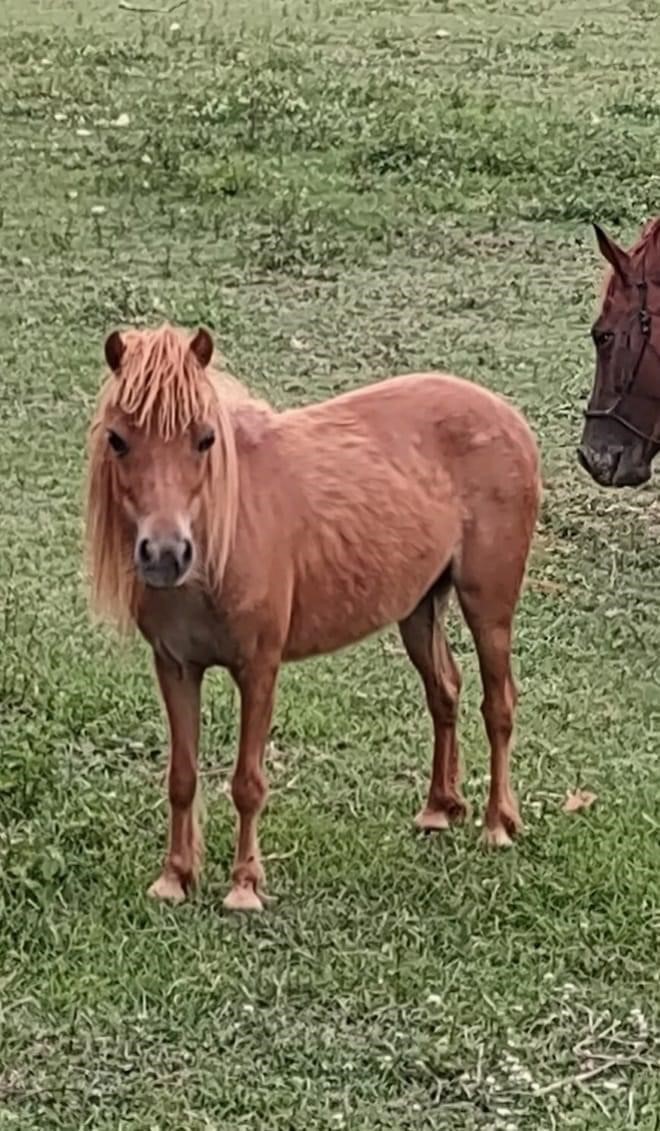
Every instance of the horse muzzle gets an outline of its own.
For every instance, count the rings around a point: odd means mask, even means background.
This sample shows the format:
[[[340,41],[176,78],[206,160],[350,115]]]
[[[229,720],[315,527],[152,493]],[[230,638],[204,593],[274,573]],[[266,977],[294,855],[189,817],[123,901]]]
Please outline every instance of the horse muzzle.
[[[577,454],[578,461],[583,468],[600,487],[638,487],[648,481],[651,475],[650,465],[644,461],[630,459],[630,453],[623,448],[607,448],[597,449],[583,443],[578,449]]]

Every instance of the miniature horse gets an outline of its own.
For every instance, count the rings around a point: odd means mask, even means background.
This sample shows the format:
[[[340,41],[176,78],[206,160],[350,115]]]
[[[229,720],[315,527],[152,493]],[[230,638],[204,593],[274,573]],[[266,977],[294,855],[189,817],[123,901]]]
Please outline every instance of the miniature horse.
[[[434,730],[433,768],[427,801],[415,823],[423,830],[443,829],[465,817],[455,726],[461,678],[443,630],[443,614],[453,586],[477,647],[483,685],[483,711],[491,752],[491,785],[485,817],[485,838],[491,845],[508,845],[521,824],[509,777],[509,756],[517,695],[510,664],[512,629],[538,511],[540,488],[537,444],[521,415],[493,393],[458,378],[434,373],[395,377],[319,404],[277,412],[210,367],[214,344],[205,329],[190,339],[167,324],[159,329],[111,333],[104,346],[109,371],[90,432],[86,532],[95,609],[125,628],[136,625],[151,646],[170,731],[168,848],[161,875],[149,890],[152,896],[179,902],[199,877],[202,849],[196,806],[201,684],[207,667],[226,666],[239,688],[241,709],[239,749],[231,787],[239,823],[231,886],[224,905],[233,910],[260,910],[263,880],[256,826],[268,792],[263,764],[280,664],[338,650],[396,621],[409,657],[422,678]]]

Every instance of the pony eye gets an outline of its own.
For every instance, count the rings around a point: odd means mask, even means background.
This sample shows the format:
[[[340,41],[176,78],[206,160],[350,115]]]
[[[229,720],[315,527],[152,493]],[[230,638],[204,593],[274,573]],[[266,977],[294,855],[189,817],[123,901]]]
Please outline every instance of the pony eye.
[[[112,430],[109,430],[108,435],[108,441],[110,446],[117,456],[121,456],[126,455],[129,449],[128,445],[122,437],[116,432]]]
[[[211,448],[215,440],[215,435],[213,431],[210,431],[204,435],[198,443],[197,448],[199,452],[205,452]]]

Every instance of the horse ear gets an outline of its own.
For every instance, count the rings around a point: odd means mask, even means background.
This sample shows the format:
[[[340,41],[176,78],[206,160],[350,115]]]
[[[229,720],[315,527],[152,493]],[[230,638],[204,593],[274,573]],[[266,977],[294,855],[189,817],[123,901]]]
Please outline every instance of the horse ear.
[[[113,330],[106,339],[104,348],[106,361],[109,367],[114,373],[118,372],[120,367],[122,358],[126,348],[119,331]]]
[[[630,260],[627,252],[614,242],[605,232],[600,226],[594,223],[594,228],[599,248],[603,256],[610,264],[615,272],[624,283],[628,281],[630,270]]]
[[[213,355],[213,351],[214,347],[212,338],[209,332],[204,328],[199,328],[195,336],[190,343],[190,350],[195,357],[202,368],[206,368],[210,362]]]

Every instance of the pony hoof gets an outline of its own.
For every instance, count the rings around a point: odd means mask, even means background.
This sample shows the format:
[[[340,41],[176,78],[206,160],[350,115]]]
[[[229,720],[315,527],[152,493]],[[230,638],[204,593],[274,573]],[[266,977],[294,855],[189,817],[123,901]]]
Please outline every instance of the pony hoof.
[[[263,903],[252,884],[245,884],[241,885],[234,885],[224,899],[223,905],[226,910],[234,912],[261,912],[263,909]]]
[[[416,816],[414,820],[414,824],[418,830],[426,832],[437,831],[443,831],[449,829],[450,823],[447,813],[443,810],[434,811],[424,807]]]
[[[186,897],[186,893],[179,879],[174,875],[169,875],[164,873],[150,886],[147,893],[149,897],[161,901],[165,901],[178,904],[184,901]]]
[[[490,848],[502,848],[511,847],[514,843],[512,838],[503,825],[498,825],[492,828],[484,828],[482,838],[484,845]]]
[[[441,831],[449,829],[452,825],[461,825],[469,818],[470,810],[467,802],[459,795],[449,795],[437,802],[437,807],[432,808],[428,805],[424,806],[415,819],[415,824],[418,829],[424,831]]]

